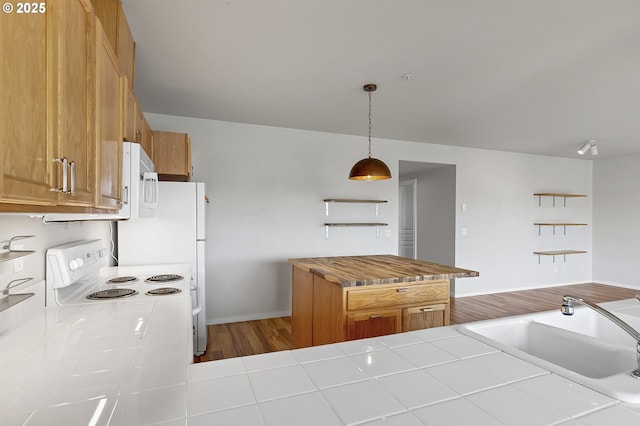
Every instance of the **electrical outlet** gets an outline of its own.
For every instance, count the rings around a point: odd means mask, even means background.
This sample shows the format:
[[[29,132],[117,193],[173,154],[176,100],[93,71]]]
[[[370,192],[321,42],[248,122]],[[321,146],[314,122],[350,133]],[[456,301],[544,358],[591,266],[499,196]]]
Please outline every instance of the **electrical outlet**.
[[[392,230],[390,229],[385,229],[384,233],[385,237],[391,237],[392,235]]]

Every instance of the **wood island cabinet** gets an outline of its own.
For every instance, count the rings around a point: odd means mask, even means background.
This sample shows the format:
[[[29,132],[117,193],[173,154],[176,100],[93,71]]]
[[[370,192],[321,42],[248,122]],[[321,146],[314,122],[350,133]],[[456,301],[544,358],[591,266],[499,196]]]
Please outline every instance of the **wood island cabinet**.
[[[191,142],[188,134],[153,130],[152,142],[152,153],[151,157],[160,180],[179,181],[189,181],[191,176]]]
[[[289,259],[292,266],[292,330],[294,346],[298,348],[390,334],[446,325],[450,325],[449,283],[451,278],[458,278],[478,276],[478,272],[389,255]]]

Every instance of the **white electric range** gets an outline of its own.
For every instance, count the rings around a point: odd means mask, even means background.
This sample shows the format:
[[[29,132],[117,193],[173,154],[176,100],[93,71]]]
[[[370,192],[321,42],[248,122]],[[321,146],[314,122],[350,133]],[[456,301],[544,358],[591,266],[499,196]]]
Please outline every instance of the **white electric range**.
[[[193,310],[191,315],[196,315],[198,310],[193,303],[190,264],[172,264],[125,266],[110,266],[110,253],[105,243],[101,240],[82,240],[50,248],[46,254],[46,307],[102,303],[106,301],[138,301],[161,297],[191,297]]]

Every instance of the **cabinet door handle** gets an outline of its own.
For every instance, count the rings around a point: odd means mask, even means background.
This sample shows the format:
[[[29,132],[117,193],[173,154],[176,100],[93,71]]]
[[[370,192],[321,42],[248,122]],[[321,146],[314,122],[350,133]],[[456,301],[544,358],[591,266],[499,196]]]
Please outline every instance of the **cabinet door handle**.
[[[399,293],[406,293],[410,291],[410,289],[406,288],[399,288],[395,290]]]
[[[55,163],[60,163],[62,166],[62,187],[54,188],[49,189],[54,192],[59,192],[66,193],[68,190],[68,159],[65,157],[61,158],[54,158],[53,161]]]
[[[129,203],[129,187],[125,185],[126,186],[122,186],[122,190],[121,195],[122,193],[121,199],[122,197],[121,204],[125,204],[125,205]]]
[[[419,309],[423,312],[428,312],[436,310],[435,308],[431,307],[426,307]]]
[[[71,161],[69,164],[70,170],[70,187],[69,194],[74,195],[76,192],[76,165],[75,161]]]
[[[372,319],[376,319],[384,317],[383,316],[379,314],[375,315],[372,315],[368,318]]]

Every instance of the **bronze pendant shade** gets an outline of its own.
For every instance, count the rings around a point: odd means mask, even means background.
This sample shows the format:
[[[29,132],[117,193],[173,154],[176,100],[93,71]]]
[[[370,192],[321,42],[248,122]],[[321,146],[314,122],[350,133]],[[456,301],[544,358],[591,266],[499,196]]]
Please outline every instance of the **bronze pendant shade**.
[[[389,179],[391,178],[391,174],[387,165],[382,161],[372,157],[371,152],[371,93],[377,89],[376,84],[366,84],[363,88],[364,91],[368,93],[369,103],[369,125],[368,144],[369,148],[368,157],[357,162],[351,169],[349,176],[349,180],[363,180],[367,181]]]

